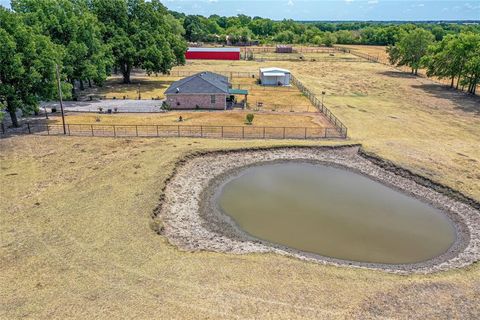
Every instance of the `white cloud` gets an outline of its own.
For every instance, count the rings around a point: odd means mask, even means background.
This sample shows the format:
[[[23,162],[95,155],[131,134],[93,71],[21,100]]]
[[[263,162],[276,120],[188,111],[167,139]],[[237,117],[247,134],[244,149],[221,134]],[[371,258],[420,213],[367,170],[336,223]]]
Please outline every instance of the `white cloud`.
[[[343,0],[348,3],[355,1],[353,0]]]
[[[218,2],[218,0],[208,0],[209,3],[214,3]]]
[[[294,2],[291,0],[289,0],[287,3],[288,6],[294,6]]]
[[[377,4],[380,2],[377,0],[370,0],[366,3],[371,4]]]

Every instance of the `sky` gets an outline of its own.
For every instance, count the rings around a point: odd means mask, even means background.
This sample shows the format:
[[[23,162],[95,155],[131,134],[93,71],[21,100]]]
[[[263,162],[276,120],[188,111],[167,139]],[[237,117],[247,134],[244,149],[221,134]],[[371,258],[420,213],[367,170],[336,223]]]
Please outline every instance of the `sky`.
[[[408,21],[431,20],[480,20],[480,0],[470,0],[466,1],[458,0],[441,1],[431,0],[258,0],[163,0],[162,3],[172,10],[190,14],[198,14],[206,16],[213,14],[229,16],[240,14],[265,17],[277,20],[287,19],[302,20],[389,20]],[[0,0],[0,4],[8,7],[11,0]]]

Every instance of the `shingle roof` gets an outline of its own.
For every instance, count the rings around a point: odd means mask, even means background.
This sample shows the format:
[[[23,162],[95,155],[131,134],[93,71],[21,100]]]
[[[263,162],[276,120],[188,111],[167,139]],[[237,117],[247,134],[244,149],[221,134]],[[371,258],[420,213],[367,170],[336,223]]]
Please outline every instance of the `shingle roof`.
[[[165,92],[165,94],[197,93],[207,94],[218,93],[224,93],[228,94],[229,87],[228,78],[222,75],[210,72],[201,72],[174,82],[172,84]]]

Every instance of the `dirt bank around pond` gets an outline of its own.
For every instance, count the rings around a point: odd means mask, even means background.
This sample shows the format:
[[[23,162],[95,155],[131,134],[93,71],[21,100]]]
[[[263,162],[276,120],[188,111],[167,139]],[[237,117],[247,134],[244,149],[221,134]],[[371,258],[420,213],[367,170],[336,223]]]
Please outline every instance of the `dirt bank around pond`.
[[[155,213],[156,219],[162,219],[163,225],[161,233],[166,236],[171,243],[182,249],[191,251],[206,250],[239,254],[272,252],[314,262],[344,266],[383,270],[395,273],[428,273],[463,267],[479,260],[480,254],[480,212],[471,205],[440,192],[405,175],[400,175],[379,165],[378,161],[371,161],[359,153],[359,146],[339,147],[287,148],[262,149],[207,153],[187,158],[179,164],[165,189],[161,204]],[[455,227],[457,236],[456,240],[449,250],[436,258],[420,263],[399,265],[367,263],[341,260],[300,251],[253,238],[237,228],[228,217],[219,212],[214,202],[214,195],[221,184],[247,167],[265,163],[284,162],[286,161],[305,161],[343,168],[359,173],[390,187],[428,203],[444,212],[452,221]]]

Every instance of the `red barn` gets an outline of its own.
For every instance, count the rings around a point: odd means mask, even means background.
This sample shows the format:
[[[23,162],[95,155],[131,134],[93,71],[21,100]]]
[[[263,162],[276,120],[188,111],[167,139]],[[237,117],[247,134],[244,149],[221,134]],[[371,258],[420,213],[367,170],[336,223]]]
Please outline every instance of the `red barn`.
[[[197,59],[220,60],[240,60],[240,48],[224,48],[226,47],[218,48],[209,48],[189,47],[185,55],[186,59]]]

